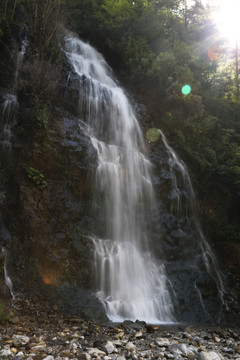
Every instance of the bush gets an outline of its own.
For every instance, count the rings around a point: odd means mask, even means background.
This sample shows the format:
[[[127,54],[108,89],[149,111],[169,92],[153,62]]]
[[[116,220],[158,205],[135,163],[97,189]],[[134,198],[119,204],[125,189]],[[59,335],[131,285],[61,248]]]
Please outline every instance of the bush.
[[[1,325],[6,323],[11,317],[11,315],[6,313],[6,310],[4,302],[0,299],[0,323]]]
[[[42,189],[46,187],[47,185],[47,181],[46,183],[45,177],[40,171],[32,167],[28,167],[24,165],[23,166],[24,170],[27,172],[28,178],[32,180],[38,188]]]

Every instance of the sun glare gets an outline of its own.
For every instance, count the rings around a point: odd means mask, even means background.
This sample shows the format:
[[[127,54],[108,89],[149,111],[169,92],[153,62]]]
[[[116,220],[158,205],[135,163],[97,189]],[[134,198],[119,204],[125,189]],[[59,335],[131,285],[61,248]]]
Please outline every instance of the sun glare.
[[[236,45],[236,43],[240,41],[240,23],[239,19],[240,7],[240,1],[238,0],[222,0],[218,2],[219,4],[219,10],[215,12],[217,13],[212,15],[218,25],[219,31],[226,39],[229,43],[231,45]]]
[[[240,10],[240,0],[202,0],[203,6],[210,6],[212,9],[212,17],[217,25],[220,35],[224,37],[228,42],[230,46],[236,46],[236,43],[240,43],[240,22],[239,18]],[[193,0],[186,0],[189,7],[193,5]]]

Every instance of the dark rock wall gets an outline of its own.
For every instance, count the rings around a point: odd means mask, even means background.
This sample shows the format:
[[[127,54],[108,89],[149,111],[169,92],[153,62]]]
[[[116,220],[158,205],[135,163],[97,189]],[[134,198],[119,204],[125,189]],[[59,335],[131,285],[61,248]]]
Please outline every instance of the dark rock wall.
[[[92,170],[96,162],[95,154],[89,139],[84,136],[79,127],[77,119],[59,110],[52,116],[49,129],[36,131],[31,146],[13,147],[14,166],[12,183],[14,187],[13,194],[9,188],[8,196],[15,194],[7,209],[6,225],[14,241],[11,242],[11,265],[14,290],[18,292],[39,293],[52,292],[50,288],[62,289],[66,286],[91,288],[92,264],[92,244],[89,234],[92,221],[90,213],[92,195],[91,190]],[[28,170],[32,168],[41,172],[34,178]],[[44,184],[37,182],[40,175],[44,176]]]
[[[32,130],[33,119],[36,119],[36,103],[31,103],[32,97],[28,92],[28,88],[22,86],[19,78],[18,95],[18,106],[14,115],[15,121],[12,125],[11,148],[7,149],[1,148],[1,213],[0,246],[4,247],[9,255],[5,260],[7,264],[8,274],[11,278],[15,294],[35,295],[41,298],[49,298],[66,308],[71,308],[73,312],[85,305],[85,311],[88,312],[88,301],[94,310],[93,300],[91,295],[93,290],[92,273],[93,244],[90,235],[94,220],[92,216],[92,188],[93,172],[96,165],[96,154],[89,139],[80,128],[78,119],[63,109],[64,106],[76,115],[78,89],[72,85],[66,89],[64,84],[60,86],[55,96],[55,100],[48,115],[48,124],[44,128],[37,124]],[[15,62],[9,63],[9,52],[5,51],[8,56],[1,60],[2,67],[6,66],[11,69],[9,79],[9,87],[1,88],[1,105],[7,93],[11,91],[11,82],[16,66]],[[23,65],[25,73],[31,68],[31,58],[28,57],[27,62]],[[18,134],[23,123],[25,133]],[[7,81],[4,76],[1,85],[6,85]],[[67,75],[63,72],[62,76],[63,82]],[[1,113],[2,124],[5,116]]]

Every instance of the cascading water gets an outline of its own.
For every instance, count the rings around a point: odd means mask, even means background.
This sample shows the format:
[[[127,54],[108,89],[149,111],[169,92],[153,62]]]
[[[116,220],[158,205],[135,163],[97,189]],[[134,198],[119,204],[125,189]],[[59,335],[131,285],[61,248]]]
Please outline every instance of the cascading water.
[[[12,281],[8,273],[7,266],[7,260],[9,255],[6,249],[4,248],[2,248],[2,252],[3,252],[5,258],[4,267],[4,273],[5,283],[9,289],[10,292],[13,299],[15,298],[15,295],[13,291],[13,286]]]
[[[170,285],[165,273],[164,264],[156,259],[150,249],[148,235],[148,228],[145,222],[145,215],[151,213],[154,203],[154,193],[151,181],[150,172],[151,164],[140,151],[144,146],[141,131],[133,110],[122,90],[111,77],[107,65],[101,55],[89,45],[84,43],[72,35],[65,36],[64,50],[70,64],[79,78],[79,98],[80,116],[88,125],[88,134],[97,153],[98,163],[96,172],[95,197],[96,225],[94,231],[96,288],[96,295],[104,305],[108,318],[113,321],[120,321],[124,319],[136,320],[137,319],[149,322],[171,322],[175,320],[173,313],[173,302]]]
[[[16,61],[15,70],[13,78],[13,82],[7,91],[4,89],[0,95],[1,102],[0,109],[0,205],[3,205],[6,191],[4,182],[5,174],[8,164],[11,153],[12,147],[12,140],[13,134],[12,130],[16,122],[16,116],[19,106],[17,96],[16,96],[19,74],[21,68],[28,43],[26,32],[26,29],[22,29],[20,44],[20,50],[16,55]],[[7,258],[9,256],[7,248],[2,247],[2,251],[5,257],[4,268],[5,283],[8,287],[13,298],[14,298],[13,285],[10,277],[8,273],[7,264]],[[2,225],[1,213],[0,212],[0,217],[1,231],[5,232]]]
[[[22,30],[20,43],[20,50],[17,55],[16,65],[14,79],[13,88],[13,92],[15,93],[17,89],[18,80],[19,74],[20,69],[21,69],[24,57],[29,43],[27,35],[27,29],[23,28]]]
[[[153,152],[149,152],[149,161],[144,154],[146,149],[141,131],[133,109],[123,91],[112,78],[111,71],[101,55],[89,45],[81,41],[74,34],[69,34],[64,37],[63,50],[74,73],[69,75],[67,81],[69,86],[77,87],[79,91],[78,117],[80,130],[89,137],[97,156],[97,164],[93,181],[94,205],[92,210],[95,215],[91,239],[94,245],[94,261],[95,295],[103,305],[108,318],[113,321],[132,320],[138,319],[153,323],[184,321],[217,321],[220,315],[224,291],[223,279],[215,257],[203,234],[196,213],[195,199],[188,173],[184,164],[169,146],[163,134],[159,131],[160,138]]]
[[[189,321],[202,321],[219,322],[222,314],[222,306],[226,305],[224,301],[224,294],[226,293],[224,277],[220,270],[218,263],[214,254],[204,235],[196,212],[197,206],[196,207],[195,197],[189,175],[185,165],[168,144],[166,139],[161,130],[154,129],[160,134],[160,145],[158,149],[159,153],[156,158],[157,149],[149,156],[157,170],[154,176],[155,187],[159,189],[160,198],[158,200],[158,205],[161,210],[161,217],[159,220],[162,236],[162,245],[167,258],[166,269],[169,278],[173,286],[181,308],[181,317]],[[198,310],[202,308],[202,312]]]
[[[0,147],[1,147],[3,151],[10,151],[12,144],[11,140],[12,136],[12,128],[15,123],[15,116],[18,108],[18,104],[16,95],[12,94],[6,94],[3,98],[3,102],[1,108],[1,127],[0,125],[1,130],[0,135]]]
[[[158,129],[159,139],[153,144],[145,144],[136,116],[123,91],[113,79],[109,68],[100,54],[70,33],[63,40],[63,50],[72,69],[65,78],[64,88],[59,85],[58,99],[51,109],[51,121],[47,132],[39,131],[31,147],[18,140],[11,128],[18,118],[17,84],[26,44],[21,48],[11,83],[0,89],[0,166],[0,244],[5,255],[4,271],[6,283],[12,294],[43,294],[70,313],[106,321],[106,315],[113,321],[134,320],[138,319],[153,323],[195,322],[210,323],[220,320],[224,291],[223,279],[211,248],[205,239],[196,215],[196,206],[191,184],[185,165],[168,145],[162,133]],[[24,173],[21,164],[26,160],[28,167],[36,166],[46,176],[47,186],[42,189]],[[31,113],[31,104],[25,108],[27,97],[21,96],[19,119]],[[221,320],[229,321],[228,315],[224,312]],[[14,175],[8,171],[15,167]]]
[[[15,124],[15,118],[18,108],[18,102],[16,93],[17,89],[19,74],[23,61],[24,56],[28,45],[28,41],[26,33],[26,29],[22,29],[21,39],[20,50],[17,54],[16,59],[16,63],[12,87],[8,90],[11,91],[2,96],[2,103],[0,111],[1,122],[0,125],[0,147],[5,151],[10,151],[12,145],[11,141],[12,135],[12,129]]]

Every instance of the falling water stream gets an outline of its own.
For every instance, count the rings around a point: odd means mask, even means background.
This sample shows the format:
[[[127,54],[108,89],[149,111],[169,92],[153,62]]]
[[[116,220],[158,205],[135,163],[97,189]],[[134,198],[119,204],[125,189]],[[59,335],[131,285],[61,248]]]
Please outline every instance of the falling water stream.
[[[17,89],[19,74],[23,61],[26,50],[28,45],[28,41],[26,33],[26,29],[22,29],[22,36],[20,45],[20,49],[16,55],[16,61],[15,70],[13,78],[13,83],[9,90],[9,92],[3,95],[3,101],[0,108],[0,117],[1,121],[0,126],[0,147],[2,150],[11,151],[12,141],[11,143],[12,133],[12,129],[15,124],[17,109],[18,111],[18,101],[16,93]]]
[[[13,82],[9,89],[2,96],[2,102],[0,108],[0,202],[5,199],[5,191],[4,184],[2,184],[2,180],[3,174],[8,166],[9,159],[11,155],[12,145],[12,139],[13,135],[12,130],[16,122],[16,116],[19,106],[17,96],[16,94],[19,77],[19,73],[21,69],[28,42],[26,30],[24,27],[21,34],[20,49],[16,55],[16,60],[15,71],[13,75]],[[4,272],[5,282],[8,287],[12,297],[14,298],[14,294],[12,281],[8,273],[7,261],[10,256],[7,249],[3,247],[2,252],[5,258],[4,267]],[[1,222],[1,213],[0,215],[0,224]]]
[[[207,273],[212,282],[212,286],[217,288],[216,295],[221,303],[227,306],[224,301],[224,294],[226,293],[224,277],[219,267],[218,262],[211,248],[204,235],[198,218],[195,197],[191,182],[186,166],[178,157],[174,150],[169,146],[165,137],[161,130],[158,130],[163,144],[166,155],[168,168],[168,175],[171,179],[171,183],[168,196],[170,200],[170,212],[176,220],[175,228],[172,234],[176,231],[180,239],[190,239],[183,241],[182,245],[178,245],[179,254],[181,254],[180,259],[185,257],[185,268],[189,267],[189,272],[195,273],[194,278],[189,277],[189,285],[195,293],[199,300],[200,305],[207,318],[214,324],[212,317],[206,308],[202,293],[197,284],[199,274]],[[220,310],[217,321],[220,321],[221,312]],[[182,264],[182,270],[184,273],[184,267]],[[190,233],[190,236],[186,233]]]
[[[141,151],[145,146],[139,125],[132,107],[123,91],[113,79],[111,75],[111,71],[103,58],[94,48],[78,39],[75,35],[69,34],[65,37],[63,49],[79,83],[79,118],[86,123],[85,129],[97,154],[98,163],[95,175],[94,196],[94,209],[96,220],[93,230],[92,240],[94,244],[94,266],[96,295],[103,305],[109,319],[113,321],[121,321],[125,319],[135,320],[137,319],[152,323],[175,322],[175,309],[177,305],[177,297],[170,277],[166,273],[165,260],[163,252],[156,256],[152,242],[148,220],[156,209],[155,197],[151,175],[152,165]],[[163,134],[159,130],[167,159],[168,175],[172,183],[169,195],[172,205],[175,209],[175,217],[180,217],[184,210],[184,219],[194,227],[195,237],[192,242],[199,253],[191,254],[185,262],[197,273],[203,271],[209,273],[216,285],[221,296],[224,290],[222,276],[218,269],[217,261],[204,237],[195,212],[194,196],[189,177],[184,165],[169,146]],[[192,290],[203,308],[203,312],[207,314],[202,295],[197,285],[197,280],[193,281]],[[179,188],[176,172],[180,174],[184,189],[182,193]],[[176,231],[180,234],[185,234],[178,224]],[[185,205],[181,197],[184,192],[185,199]]]
[[[152,164],[141,151],[145,147],[141,131],[133,109],[123,91],[113,79],[111,75],[111,71],[103,58],[94,48],[78,39],[74,34],[68,34],[64,40],[63,49],[79,83],[79,117],[86,124],[84,128],[91,140],[92,144],[96,151],[98,162],[95,175],[94,196],[94,211],[96,219],[93,229],[95,287],[96,295],[103,305],[109,319],[113,321],[121,321],[125,319],[136,320],[142,320],[153,323],[176,322],[175,312],[177,297],[171,279],[166,273],[164,254],[155,255],[152,245],[148,220],[156,209],[155,196],[151,177]],[[197,271],[202,265],[215,283],[221,298],[224,291],[222,276],[218,268],[217,262],[203,234],[195,212],[194,196],[189,177],[184,164],[177,157],[173,150],[169,146],[160,130],[164,151],[167,155],[168,169],[172,184],[169,196],[175,209],[176,216],[180,217],[184,209],[187,222],[191,216],[195,234],[195,247],[199,253],[189,256],[186,263]],[[207,315],[202,295],[195,280],[192,286],[192,291],[196,293],[203,310]],[[186,200],[184,205],[181,198],[181,191],[178,186],[177,172],[181,174]],[[178,233],[184,233],[178,224]]]
[[[76,225],[70,224],[75,230],[69,235],[74,241],[65,248],[65,243],[61,243],[61,247],[68,255],[66,266],[66,280],[57,284],[55,289],[63,305],[70,311],[79,312],[86,310],[86,314],[94,317],[104,310],[110,321],[117,322],[128,319],[134,321],[138,319],[150,323],[178,323],[182,321],[214,322],[220,320],[225,291],[223,277],[211,248],[204,236],[197,216],[194,193],[186,167],[169,145],[162,132],[158,129],[159,139],[155,146],[147,147],[133,107],[122,89],[112,75],[111,70],[101,55],[94,48],[80,40],[75,34],[65,32],[62,43],[62,49],[65,54],[71,70],[67,76],[64,92],[63,109],[59,110],[63,117],[63,128],[64,134],[75,132],[68,142],[72,152],[76,143],[80,145],[75,155],[81,154],[78,165],[82,168],[82,159],[84,164],[83,183],[91,177],[91,182],[86,195],[87,200],[76,198],[69,200],[69,210],[80,201],[82,219]],[[12,144],[14,137],[12,130],[17,121],[18,101],[16,94],[19,76],[27,44],[27,40],[24,34],[20,50],[16,58],[16,68],[9,88],[1,90],[0,121],[0,213],[1,231],[3,240],[1,244],[5,259],[4,269],[5,281],[13,297],[18,293],[22,278],[15,277],[19,267],[12,255],[17,248],[14,237],[4,225],[2,209],[7,192],[6,175],[12,152]],[[28,279],[28,270],[34,271],[31,263],[26,262],[26,279]],[[71,259],[73,250],[77,258]]]
[[[149,161],[140,151],[144,146],[142,134],[133,110],[124,92],[110,76],[110,71],[102,56],[89,45],[84,43],[76,37],[70,35],[65,38],[64,50],[74,71],[79,77],[80,95],[79,100],[80,114],[88,124],[88,132],[92,143],[97,152],[98,162],[95,181],[95,200],[96,222],[99,222],[99,230],[93,238],[95,253],[96,295],[105,307],[106,313],[110,320],[119,321],[126,319],[134,320],[138,319],[150,322],[171,322],[175,321],[173,313],[173,300],[163,264],[156,259],[149,246],[147,226],[145,222],[145,213],[151,213],[154,201],[154,191],[152,186],[150,173],[151,165]]]

